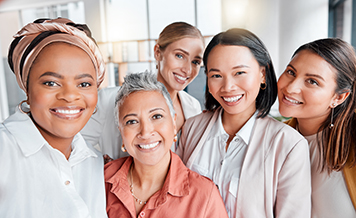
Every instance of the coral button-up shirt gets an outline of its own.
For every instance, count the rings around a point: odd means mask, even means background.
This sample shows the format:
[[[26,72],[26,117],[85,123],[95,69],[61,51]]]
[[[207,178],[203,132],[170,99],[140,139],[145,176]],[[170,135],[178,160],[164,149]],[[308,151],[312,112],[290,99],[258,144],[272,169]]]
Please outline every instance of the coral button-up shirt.
[[[222,199],[216,186],[211,180],[196,173],[186,168],[178,156],[171,151],[171,161],[168,174],[162,189],[155,193],[147,202],[138,215],[138,217],[164,217],[187,218],[191,217],[198,218],[210,218],[228,217]],[[118,217],[123,218],[132,218],[136,217],[136,213],[133,196],[131,195],[129,183],[127,179],[127,175],[131,164],[133,160],[132,157],[124,157],[108,163],[105,167],[105,180],[107,203],[107,213],[110,218]]]

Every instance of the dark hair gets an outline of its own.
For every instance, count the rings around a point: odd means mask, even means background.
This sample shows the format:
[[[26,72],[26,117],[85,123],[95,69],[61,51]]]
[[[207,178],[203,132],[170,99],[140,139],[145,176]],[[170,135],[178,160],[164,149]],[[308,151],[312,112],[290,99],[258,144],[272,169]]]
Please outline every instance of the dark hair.
[[[329,172],[333,170],[337,171],[342,170],[348,160],[353,166],[356,162],[356,153],[355,149],[356,135],[355,131],[356,127],[355,112],[356,102],[355,95],[356,87],[355,83],[356,75],[356,57],[355,52],[352,46],[343,40],[336,38],[328,38],[314,41],[303,45],[297,49],[293,55],[293,57],[302,50],[307,50],[316,54],[323,58],[326,61],[336,70],[336,87],[335,94],[341,94],[347,92],[351,92],[344,102],[334,108],[333,117],[331,117],[332,113],[321,125],[318,132],[321,132],[321,141],[318,137],[318,145],[322,160],[319,166],[321,166],[321,170],[327,169]],[[333,120],[334,128],[329,128],[332,118]]]
[[[255,35],[249,31],[244,29],[234,28],[215,35],[208,45],[204,53],[203,60],[205,68],[207,70],[208,61],[208,57],[212,49],[217,45],[244,46],[248,48],[254,56],[260,66],[265,68],[266,89],[260,89],[259,93],[256,99],[256,109],[260,111],[258,118],[262,118],[268,115],[272,106],[276,100],[277,94],[277,82],[271,58],[265,46],[261,40]],[[207,110],[212,111],[220,106],[219,102],[209,93],[208,83],[206,84],[205,99],[205,106]],[[205,70],[206,74],[208,72]]]

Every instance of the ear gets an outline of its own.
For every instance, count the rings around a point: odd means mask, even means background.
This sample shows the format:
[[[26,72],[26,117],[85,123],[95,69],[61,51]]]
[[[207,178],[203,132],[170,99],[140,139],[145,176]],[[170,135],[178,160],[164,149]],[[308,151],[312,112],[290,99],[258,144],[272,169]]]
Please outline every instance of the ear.
[[[349,89],[348,91],[345,92],[341,94],[335,94],[331,102],[330,107],[333,108],[341,104],[346,100],[350,93]],[[335,104],[336,106],[334,106]]]
[[[160,47],[157,43],[154,47],[154,56],[156,60],[156,61],[160,61],[161,59],[161,52]]]
[[[260,67],[261,71],[260,70],[261,76],[261,83],[266,83],[266,70],[265,69],[267,68],[263,67]]]

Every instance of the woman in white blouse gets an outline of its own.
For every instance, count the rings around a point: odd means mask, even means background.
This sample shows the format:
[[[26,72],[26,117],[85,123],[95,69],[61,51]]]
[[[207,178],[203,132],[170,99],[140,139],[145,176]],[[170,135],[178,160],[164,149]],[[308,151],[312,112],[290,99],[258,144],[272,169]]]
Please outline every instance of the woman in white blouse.
[[[170,94],[177,116],[176,126],[179,132],[185,120],[201,112],[201,106],[197,99],[194,98],[183,90],[189,83],[193,81],[198,74],[201,66],[204,47],[204,39],[200,32],[196,27],[184,22],[175,22],[165,27],[160,34],[154,49],[154,55],[157,62],[157,80],[164,84]],[[119,87],[102,89],[99,93],[99,97],[97,109],[97,113],[92,116],[88,123],[81,132],[86,140],[94,145],[99,144],[101,150],[103,154],[107,154],[114,159],[128,155],[121,150],[122,141],[120,133],[115,123],[114,114],[115,97]],[[172,146],[172,150],[175,151],[175,146]]]
[[[355,145],[356,139],[356,116],[355,112],[356,106],[356,55],[351,45],[339,39],[331,38],[317,40],[303,45],[294,52],[292,59],[279,79],[278,86],[279,109],[282,116],[294,117],[287,123],[297,129],[308,140],[310,148],[312,192],[312,218],[332,218],[336,217],[351,218],[356,217],[356,149]]]
[[[90,31],[86,25],[75,24],[67,19],[60,18],[52,20],[40,19],[23,27],[16,35],[10,47],[8,58],[9,64],[15,75],[19,86],[27,94],[27,99],[19,104],[19,109],[0,125],[0,217],[33,218],[45,217],[58,218],[71,218],[106,217],[103,160],[102,155],[91,146],[86,143],[79,132],[84,126],[94,111],[97,101],[97,89],[103,79],[105,70],[104,63],[98,48],[90,35]],[[29,107],[25,109],[25,101]]]
[[[277,83],[271,59],[263,43],[252,33],[243,29],[231,29],[214,36],[206,49],[203,58],[207,77],[206,98],[206,112],[187,120],[183,127],[181,138],[177,152],[187,167],[213,180],[219,188],[227,210],[230,217],[269,217],[298,217],[302,218],[309,217],[311,204],[310,199],[310,166],[307,142],[298,132],[286,125],[268,116],[269,111],[277,96]]]

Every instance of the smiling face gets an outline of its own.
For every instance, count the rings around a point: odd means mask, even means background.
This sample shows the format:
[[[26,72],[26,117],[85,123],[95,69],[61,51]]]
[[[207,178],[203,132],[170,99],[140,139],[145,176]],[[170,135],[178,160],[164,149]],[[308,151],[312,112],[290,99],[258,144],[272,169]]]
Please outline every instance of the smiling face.
[[[134,158],[135,162],[150,166],[155,166],[162,163],[169,163],[170,159],[170,155],[169,151],[173,142],[176,131],[175,128],[175,124],[165,99],[162,94],[156,91],[138,91],[132,93],[124,99],[123,103],[119,106],[119,127],[123,141],[128,153]]]
[[[249,116],[253,114],[256,110],[256,106],[255,101],[260,89],[260,84],[264,82],[264,68],[260,67],[253,55],[247,47],[243,46],[217,45],[211,51],[208,57],[207,69],[208,84],[209,90],[212,95],[220,104],[224,109],[224,111],[230,114],[239,114]]]
[[[88,55],[78,47],[69,45],[65,43],[55,43],[47,46],[41,51],[31,68],[29,75],[28,86],[28,100],[30,105],[32,118],[42,135],[49,143],[54,142],[59,139],[71,139],[82,129],[89,119],[93,112],[97,102],[97,89],[95,68]]]
[[[172,43],[167,46],[164,50],[160,50],[159,45],[155,45],[155,57],[158,63],[158,75],[157,79],[164,84],[170,93],[173,91],[181,91],[197,76],[201,66],[202,58],[204,47],[202,40],[199,38],[183,38]]]
[[[336,70],[326,61],[318,55],[307,50],[303,50],[295,55],[284,72],[280,77],[278,83],[278,88],[279,110],[281,114],[286,117],[294,117],[300,119],[315,119],[317,124],[323,122],[328,116],[333,103],[337,103],[337,95],[335,94],[336,86]]]

